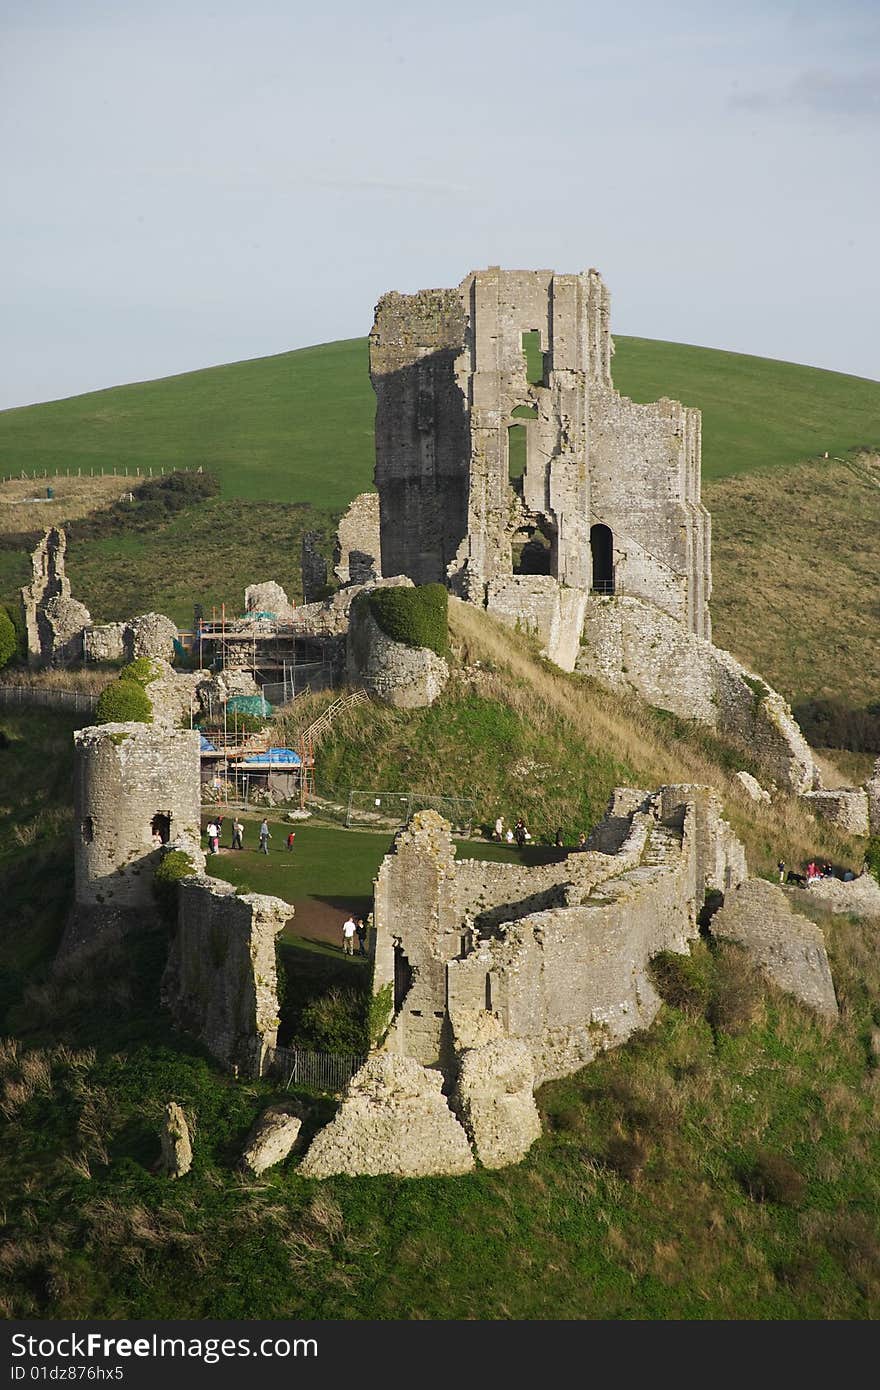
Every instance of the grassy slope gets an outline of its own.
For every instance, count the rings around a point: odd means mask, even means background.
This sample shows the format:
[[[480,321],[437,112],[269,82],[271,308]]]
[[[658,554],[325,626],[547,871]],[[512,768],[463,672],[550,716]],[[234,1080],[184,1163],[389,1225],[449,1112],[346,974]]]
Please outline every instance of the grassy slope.
[[[0,1027],[16,1032],[19,1043],[0,1047],[0,1212],[1,1308],[6,1315],[63,1317],[548,1318],[868,1318],[880,1312],[878,1073],[867,1040],[880,1008],[880,983],[871,932],[845,921],[825,922],[843,1014],[833,1029],[772,992],[738,1031],[708,1024],[701,1009],[665,1008],[652,1029],[575,1076],[541,1089],[544,1134],[523,1165],[454,1179],[407,1182],[387,1178],[306,1182],[289,1162],[252,1184],[237,1177],[233,1165],[257,1111],[282,1095],[266,1083],[238,1083],[220,1073],[198,1048],[170,1034],[156,1002],[163,947],[161,934],[130,947],[73,990],[41,980],[61,924],[69,872],[70,720],[28,713],[0,719],[13,744],[0,753],[12,785],[33,784],[31,797],[7,815],[2,853],[5,913],[0,937],[5,993]],[[196,1119],[195,1166],[189,1178],[172,1184],[155,1173],[162,1106],[173,1095]],[[749,1196],[744,1175],[763,1152],[794,1167],[794,1184],[763,1203]],[[329,1103],[304,1096],[310,1130],[328,1118]]]
[[[366,339],[353,339],[0,413],[0,474],[72,468],[205,466],[220,476],[225,496],[309,503],[338,509],[372,483],[374,399],[369,380]],[[794,462],[826,450],[833,453],[880,442],[880,383],[783,362],[658,341],[623,337],[617,339],[613,371],[617,389],[643,402],[667,395],[703,409],[704,475],[712,477]]]
[[[880,643],[876,640],[880,610],[880,455],[854,466],[821,461],[783,469],[757,477],[752,474],[712,481],[703,492],[713,518],[713,630],[715,641],[739,654],[792,700],[834,694],[861,706],[880,697]]]
[[[366,341],[357,339],[0,413],[0,470],[207,465],[220,475],[224,495],[152,536],[130,535],[73,545],[70,556],[75,590],[99,620],[157,607],[188,626],[194,603],[240,605],[243,585],[273,573],[296,596],[299,592],[298,539],[304,527],[328,531],[329,517],[371,484],[373,396],[368,379]],[[880,383],[770,360],[642,339],[619,338],[613,367],[617,387],[640,401],[669,395],[702,408],[705,496],[714,516],[716,629],[719,641],[766,674],[792,699],[814,694],[837,682],[857,703],[876,698],[876,656],[864,625],[874,620],[874,600],[859,602],[859,587],[876,583],[876,535],[880,533],[879,491],[832,459],[804,475],[798,467],[806,456],[880,444]],[[26,554],[0,550],[0,599],[11,600],[30,572]],[[321,512],[288,512],[270,503],[310,503]],[[761,468],[760,483],[722,481]],[[818,622],[827,634],[819,649],[810,637]],[[64,483],[55,488],[63,508]]]

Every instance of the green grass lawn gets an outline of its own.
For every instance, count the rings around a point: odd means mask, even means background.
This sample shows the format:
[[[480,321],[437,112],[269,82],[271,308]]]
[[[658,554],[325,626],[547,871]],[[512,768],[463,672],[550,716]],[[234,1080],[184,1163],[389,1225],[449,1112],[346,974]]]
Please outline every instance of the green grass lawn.
[[[35,470],[204,467],[218,474],[225,497],[308,503],[336,511],[372,484],[374,396],[369,382],[367,339],[359,338],[131,385],[0,413],[0,475]],[[794,462],[827,450],[833,454],[865,444],[880,445],[880,383],[785,362],[660,341],[619,336],[612,368],[616,387],[640,402],[666,395],[703,409],[703,473],[708,478]]]
[[[258,847],[259,820],[246,820],[245,848],[242,852],[227,850],[208,858],[208,872],[233,884],[241,891],[263,893],[282,898],[298,908],[291,927],[284,932],[285,939],[294,939],[330,922],[339,927],[350,910],[366,916],[372,906],[373,882],[383,858],[391,849],[394,834],[356,831],[314,822],[287,823],[270,817],[270,854],[263,854]],[[553,851],[541,846],[523,848],[484,840],[455,841],[458,857],[532,864],[556,857]],[[231,816],[224,820],[222,843],[228,846],[231,838]],[[293,852],[286,849],[286,838],[292,828],[296,835]],[[338,930],[329,939],[335,943],[341,940]],[[210,817],[203,815],[203,825]]]

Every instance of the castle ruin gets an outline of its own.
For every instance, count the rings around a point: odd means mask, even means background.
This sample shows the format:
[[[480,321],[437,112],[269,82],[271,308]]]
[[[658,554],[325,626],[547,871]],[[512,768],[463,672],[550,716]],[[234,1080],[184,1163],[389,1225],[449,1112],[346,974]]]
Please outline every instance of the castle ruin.
[[[575,651],[588,594],[626,594],[654,604],[698,637],[710,636],[710,519],[700,500],[700,413],[668,399],[644,406],[621,396],[612,386],[608,291],[598,272],[504,271],[496,267],[468,274],[456,289],[387,294],[379,301],[370,338],[370,372],[376,395],[376,485],[380,500],[381,572],[408,574],[415,582],[448,581],[453,591],[509,621],[531,626],[548,642],[555,623],[573,632]],[[558,634],[555,645],[571,649],[571,639]]]

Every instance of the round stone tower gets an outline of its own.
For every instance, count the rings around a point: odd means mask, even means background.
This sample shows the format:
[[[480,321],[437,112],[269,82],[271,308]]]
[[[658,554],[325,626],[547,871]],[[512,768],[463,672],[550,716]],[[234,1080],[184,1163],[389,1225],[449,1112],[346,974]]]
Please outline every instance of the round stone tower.
[[[75,830],[75,896],[77,907],[115,909],[153,907],[152,872],[164,845],[172,843],[191,848],[200,858],[200,774],[199,733],[193,730],[168,730],[141,723],[110,723],[76,730],[74,784]]]

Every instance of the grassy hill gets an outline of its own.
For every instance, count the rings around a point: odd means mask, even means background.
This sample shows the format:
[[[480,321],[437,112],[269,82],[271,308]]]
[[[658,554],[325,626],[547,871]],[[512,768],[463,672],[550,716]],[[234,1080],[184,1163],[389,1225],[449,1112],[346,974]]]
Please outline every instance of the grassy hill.
[[[71,882],[71,718],[60,714],[0,711],[2,785],[19,789],[0,806],[0,871],[5,911],[0,932],[0,1031],[15,1035],[0,1046],[1,1311],[16,1317],[593,1318],[872,1318],[880,1312],[878,1075],[869,1039],[880,1015],[880,984],[872,929],[843,918],[823,921],[843,1013],[832,1027],[697,945],[696,956],[712,987],[711,1008],[686,994],[670,999],[652,1028],[574,1076],[540,1088],[544,1135],[522,1165],[444,1180],[302,1179],[292,1161],[249,1183],[234,1170],[246,1134],[259,1109],[282,1096],[271,1082],[235,1083],[185,1037],[172,1034],[157,999],[165,942],[162,928],[114,953],[94,976],[54,982],[47,971],[62,927]],[[451,605],[455,676],[436,711],[353,710],[320,752],[318,778],[366,786],[393,777],[444,792],[481,788],[482,812],[524,810],[535,833],[567,821],[588,828],[614,781],[713,780],[758,866],[817,852],[844,859],[847,851],[798,813],[750,806],[730,776],[743,759],[721,742],[547,666],[527,640],[462,605]],[[194,1172],[175,1184],[155,1172],[162,1107],[174,1097],[196,1122]],[[323,950],[295,959],[294,993],[332,957]],[[247,860],[248,883],[283,872],[284,853]],[[330,1117],[333,1101],[300,1092],[310,1130]],[[310,893],[332,895],[332,855],[324,884],[317,861],[302,878]],[[342,886],[352,895],[369,892],[370,863],[352,879],[353,853]]]
[[[202,466],[218,474],[223,493],[153,531],[71,542],[70,561],[75,591],[99,622],[154,607],[188,627],[194,603],[239,608],[246,583],[272,576],[299,595],[299,541],[304,528],[323,534],[328,552],[335,514],[372,482],[374,397],[369,383],[366,339],[355,339],[0,413],[0,473],[60,470],[55,503],[42,505],[39,515],[59,520],[82,511],[82,480],[64,484],[65,470],[128,471]],[[714,518],[716,631],[719,642],[767,675],[793,701],[838,690],[859,704],[878,698],[880,658],[872,633],[880,606],[880,490],[870,468],[852,466],[861,445],[880,449],[880,383],[792,364],[678,344],[623,337],[617,339],[613,373],[618,389],[640,401],[672,396],[703,409],[703,488]],[[0,600],[11,601],[29,573],[27,553],[0,538]],[[22,493],[20,484],[0,485],[0,503]],[[107,478],[95,483],[96,502],[107,501]],[[803,472],[805,460],[830,453]]]
[[[226,497],[308,503],[335,510],[372,485],[374,395],[369,381],[367,339],[353,339],[98,392],[0,413],[0,476],[35,470],[126,470],[204,466],[217,474]],[[658,341],[617,337],[613,373],[617,389],[641,402],[667,395],[703,410],[703,465],[706,478],[795,463],[816,454],[839,453],[880,442],[880,383],[774,360]]]

